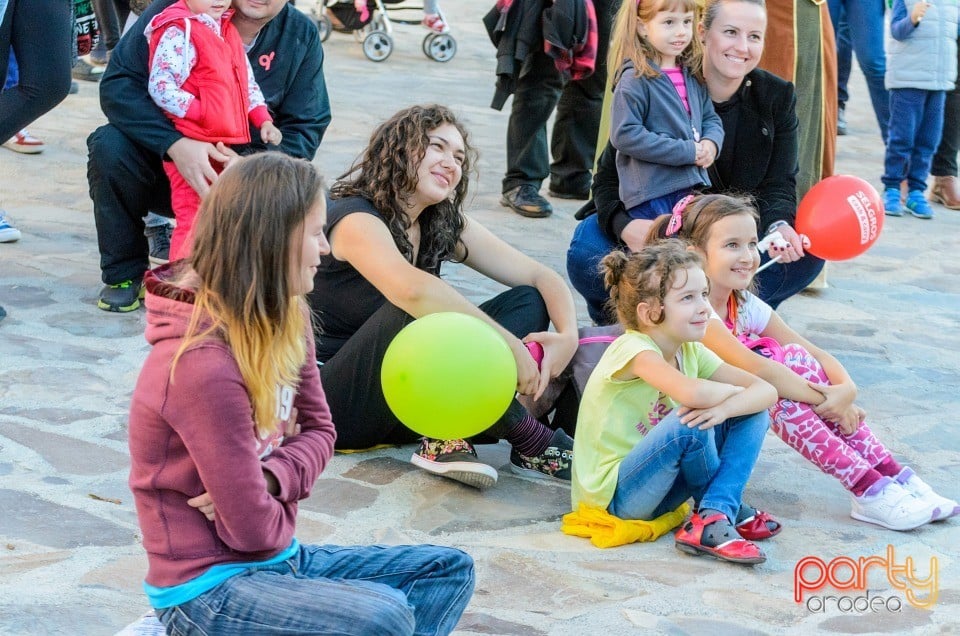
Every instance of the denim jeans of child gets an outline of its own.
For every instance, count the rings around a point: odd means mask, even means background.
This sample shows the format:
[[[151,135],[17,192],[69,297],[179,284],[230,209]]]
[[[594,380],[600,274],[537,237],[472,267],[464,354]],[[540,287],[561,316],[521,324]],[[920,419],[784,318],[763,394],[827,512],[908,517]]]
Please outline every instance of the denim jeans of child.
[[[723,512],[731,521],[735,521],[744,489],[760,451],[770,420],[767,412],[735,417],[709,429],[690,428],[681,422],[675,409],[649,432],[622,461],[619,468],[617,489],[607,510],[619,518],[650,520],[675,509],[692,496],[699,509],[711,509]]]
[[[906,88],[890,90],[891,119],[882,180],[885,188],[898,188],[903,179],[907,180],[910,191],[925,191],[933,157],[941,140],[946,92]]]
[[[283,634],[430,635],[450,634],[472,596],[474,581],[473,561],[470,556],[456,549],[429,545],[397,546],[360,546],[304,545],[291,559],[271,566],[251,569],[230,579],[187,603],[155,612],[170,634],[199,634],[226,636]]]

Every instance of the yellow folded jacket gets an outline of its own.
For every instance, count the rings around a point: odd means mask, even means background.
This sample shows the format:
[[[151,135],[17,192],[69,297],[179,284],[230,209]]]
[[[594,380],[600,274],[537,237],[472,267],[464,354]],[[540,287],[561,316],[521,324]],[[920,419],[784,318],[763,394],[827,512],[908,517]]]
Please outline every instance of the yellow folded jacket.
[[[653,541],[680,525],[690,512],[690,506],[686,502],[673,511],[666,513],[650,521],[621,519],[600,508],[590,507],[580,504],[578,510],[566,514],[562,519],[561,529],[565,534],[587,538],[597,547],[602,548],[614,547],[640,541],[647,542]]]

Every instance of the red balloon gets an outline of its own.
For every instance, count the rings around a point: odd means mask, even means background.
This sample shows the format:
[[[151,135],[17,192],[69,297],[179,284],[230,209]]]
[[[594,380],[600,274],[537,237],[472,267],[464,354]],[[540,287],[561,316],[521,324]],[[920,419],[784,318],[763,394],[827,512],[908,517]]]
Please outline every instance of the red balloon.
[[[883,227],[884,213],[880,195],[867,181],[851,175],[836,175],[822,180],[810,189],[801,201],[797,211],[795,229],[809,238],[810,246],[808,251],[821,258],[828,260],[844,260],[853,258],[865,252],[878,238]]]

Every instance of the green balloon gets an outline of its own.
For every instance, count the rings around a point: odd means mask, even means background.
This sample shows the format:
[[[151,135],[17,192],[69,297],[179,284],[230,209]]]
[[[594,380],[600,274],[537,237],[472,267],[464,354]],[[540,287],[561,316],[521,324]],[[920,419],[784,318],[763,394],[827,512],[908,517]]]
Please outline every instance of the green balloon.
[[[386,402],[399,420],[410,429],[427,437],[439,439],[457,439],[473,436],[489,428],[505,413],[515,394],[517,379],[517,371],[513,354],[502,336],[492,327],[476,317],[453,312],[444,312],[425,316],[412,322],[398,333],[387,349],[382,365],[381,380]]]

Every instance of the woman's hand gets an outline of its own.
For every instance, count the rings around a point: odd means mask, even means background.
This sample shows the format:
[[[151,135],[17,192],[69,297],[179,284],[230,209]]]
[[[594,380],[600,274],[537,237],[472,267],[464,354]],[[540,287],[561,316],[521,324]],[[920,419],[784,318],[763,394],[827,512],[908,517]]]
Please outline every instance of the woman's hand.
[[[215,508],[212,499],[208,493],[204,492],[196,497],[191,498],[187,502],[189,506],[196,508],[210,521],[214,521],[215,515]]]
[[[779,262],[784,264],[797,261],[804,257],[805,253],[804,251],[805,247],[804,240],[807,237],[801,237],[791,225],[780,225],[775,228],[780,234],[786,243],[786,246],[779,245],[775,242],[770,247],[768,251],[769,258],[773,258],[779,256]]]
[[[515,359],[517,370],[517,392],[523,395],[533,395],[536,393],[540,383],[540,373],[536,363],[529,351],[520,339],[512,338],[510,343],[510,347]]]
[[[523,339],[523,343],[538,342],[543,349],[544,354],[540,364],[540,375],[534,398],[539,399],[547,387],[551,379],[560,375],[566,368],[575,353],[579,343],[575,335],[566,335],[554,332],[538,332],[530,334]]]
[[[816,414],[822,419],[826,421],[840,423],[849,412],[857,396],[857,388],[852,382],[834,385],[826,385],[808,382],[808,386],[822,394],[825,398],[822,403],[813,407]]]
[[[679,407],[678,413],[681,422],[690,428],[698,427],[703,430],[711,428],[726,421],[729,417],[723,403],[712,407],[700,409],[694,409],[683,406]]]

